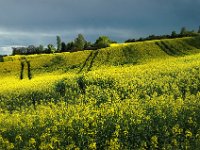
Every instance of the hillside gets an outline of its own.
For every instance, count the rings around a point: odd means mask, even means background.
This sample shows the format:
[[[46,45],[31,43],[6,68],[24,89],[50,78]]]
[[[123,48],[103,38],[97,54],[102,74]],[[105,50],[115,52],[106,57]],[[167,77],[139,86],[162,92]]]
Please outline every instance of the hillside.
[[[158,40],[125,44],[114,44],[107,48],[93,51],[83,51],[71,53],[50,54],[23,56],[10,56],[4,58],[4,62],[0,62],[0,149],[113,149],[195,149],[200,147],[200,79],[200,37],[194,38],[186,38],[167,40]],[[25,62],[24,70],[24,79],[20,81],[20,67],[21,61],[30,61],[33,78],[29,81],[28,76],[28,67]]]
[[[107,48],[96,50],[88,50],[71,53],[43,54],[39,55],[19,56],[21,55],[16,56],[12,56],[4,57],[4,63],[0,63],[1,70],[0,71],[0,75],[10,75],[12,74],[16,76],[19,74],[20,65],[20,61],[29,60],[31,64],[31,68],[33,75],[44,73],[55,72],[53,71],[60,72],[69,72],[79,73],[97,69],[101,68],[105,66],[111,66],[132,65],[143,64],[148,63],[154,60],[165,59],[170,57],[174,57],[187,55],[192,54],[199,53],[200,46],[199,37],[193,38],[186,38],[162,40],[147,41],[143,42],[138,42],[126,44],[114,44]]]

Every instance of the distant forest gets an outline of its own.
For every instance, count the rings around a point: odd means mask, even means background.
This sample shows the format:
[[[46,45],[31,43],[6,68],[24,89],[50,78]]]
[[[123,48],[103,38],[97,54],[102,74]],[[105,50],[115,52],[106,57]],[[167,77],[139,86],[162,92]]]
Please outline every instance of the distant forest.
[[[13,55],[21,55],[40,54],[60,53],[63,52],[73,52],[85,50],[94,50],[107,47],[112,43],[117,43],[117,42],[110,39],[109,37],[105,36],[100,36],[94,43],[86,41],[83,35],[81,34],[79,34],[73,41],[66,43],[61,40],[60,36],[58,36],[56,37],[57,43],[57,47],[56,47],[52,44],[48,44],[47,47],[42,46],[44,45],[34,46],[35,45],[30,45],[26,47],[13,47],[12,54]],[[172,31],[171,35],[158,35],[160,36],[154,35],[149,35],[149,36],[145,38],[133,39],[129,39],[124,42],[126,43],[131,42],[135,42],[160,39],[168,39],[185,37],[189,37],[196,36],[200,35],[200,25],[198,31],[193,31],[195,30],[189,31],[185,28],[187,27],[182,27],[180,31],[180,33],[176,33],[176,31]]]

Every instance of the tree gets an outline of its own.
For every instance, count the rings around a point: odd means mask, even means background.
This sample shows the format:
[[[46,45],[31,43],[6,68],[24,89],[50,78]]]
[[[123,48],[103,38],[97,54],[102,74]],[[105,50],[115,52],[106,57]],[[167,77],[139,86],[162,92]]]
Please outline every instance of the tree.
[[[74,47],[74,42],[73,41],[68,43],[67,42],[66,49],[66,50],[70,52],[71,51],[73,51]]]
[[[84,48],[85,50],[89,50],[92,49],[92,43],[90,42],[86,42]]]
[[[55,37],[57,38],[57,51],[61,51],[61,40],[60,36]]]
[[[200,33],[200,27],[199,25],[198,33]]]
[[[83,35],[82,34],[78,34],[78,36],[74,41],[74,50],[84,50],[84,49],[86,42],[86,41]]]
[[[125,41],[125,43],[134,42],[137,40],[133,38],[134,39],[129,39]]]
[[[181,30],[180,35],[186,35],[187,34],[187,30],[186,27],[182,27]]]
[[[47,53],[55,53],[56,49],[55,48],[52,44],[48,44],[47,48],[48,46],[47,51]]]
[[[104,48],[109,46],[111,42],[111,40],[106,36],[100,36],[96,41],[94,45],[95,45],[96,48]]]
[[[177,35],[176,31],[172,31],[171,36],[172,38],[177,37]]]
[[[12,55],[26,55],[27,53],[27,47],[12,47],[13,51],[12,50]]]
[[[33,54],[37,53],[37,49],[36,51],[37,48],[33,45],[29,45],[27,48],[27,53],[25,54]]]
[[[66,52],[67,50],[67,48],[65,42],[62,42],[61,45],[61,52]]]
[[[44,51],[44,46],[43,45],[39,45],[38,49],[38,53],[43,53]]]

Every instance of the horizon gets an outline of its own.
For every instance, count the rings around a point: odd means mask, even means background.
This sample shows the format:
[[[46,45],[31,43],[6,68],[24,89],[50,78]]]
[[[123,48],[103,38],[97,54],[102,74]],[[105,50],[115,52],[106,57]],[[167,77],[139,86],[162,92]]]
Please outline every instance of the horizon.
[[[38,0],[32,1],[22,0],[16,1],[12,0],[0,1],[0,17],[1,21],[0,28],[0,54],[11,54],[11,47],[18,45],[20,46],[37,45],[46,45],[50,43],[55,44],[57,35],[61,37],[64,42],[71,42],[79,33],[83,34],[86,40],[94,42],[99,36],[104,35],[117,42],[121,42],[131,38],[136,38],[145,37],[152,34],[156,35],[171,34],[172,31],[180,32],[181,27],[185,27],[189,30],[198,30],[200,17],[199,15],[200,11],[198,7],[200,6],[200,0],[176,0],[162,1],[154,0],[150,2],[146,0],[134,0],[136,1],[128,0],[112,0],[108,1],[102,0],[85,0],[80,2],[77,0],[70,0],[66,1],[62,0]]]

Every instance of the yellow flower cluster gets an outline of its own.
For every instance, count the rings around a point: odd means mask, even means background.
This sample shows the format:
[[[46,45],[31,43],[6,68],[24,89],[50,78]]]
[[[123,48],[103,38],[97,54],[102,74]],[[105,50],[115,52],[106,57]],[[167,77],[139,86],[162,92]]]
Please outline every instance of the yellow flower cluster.
[[[200,85],[200,54],[191,55],[180,57],[164,55],[164,51],[159,51],[158,45],[153,42],[143,42],[134,44],[114,45],[106,49],[102,49],[95,57],[96,52],[92,51],[77,52],[82,56],[79,57],[69,53],[45,55],[27,56],[32,65],[33,77],[30,81],[26,76],[23,80],[19,79],[20,62],[23,56],[13,56],[6,58],[5,62],[0,62],[0,149],[62,149],[134,149],[198,149],[200,146]],[[190,53],[184,48],[193,49],[187,45],[184,45],[183,41],[166,40],[165,42],[171,47],[175,45],[180,49],[179,53]],[[140,65],[129,65],[137,62]],[[124,47],[128,48],[123,51],[121,51]],[[135,55],[130,56],[128,52]],[[112,53],[116,57],[111,57]],[[82,61],[88,58],[86,62]]]

